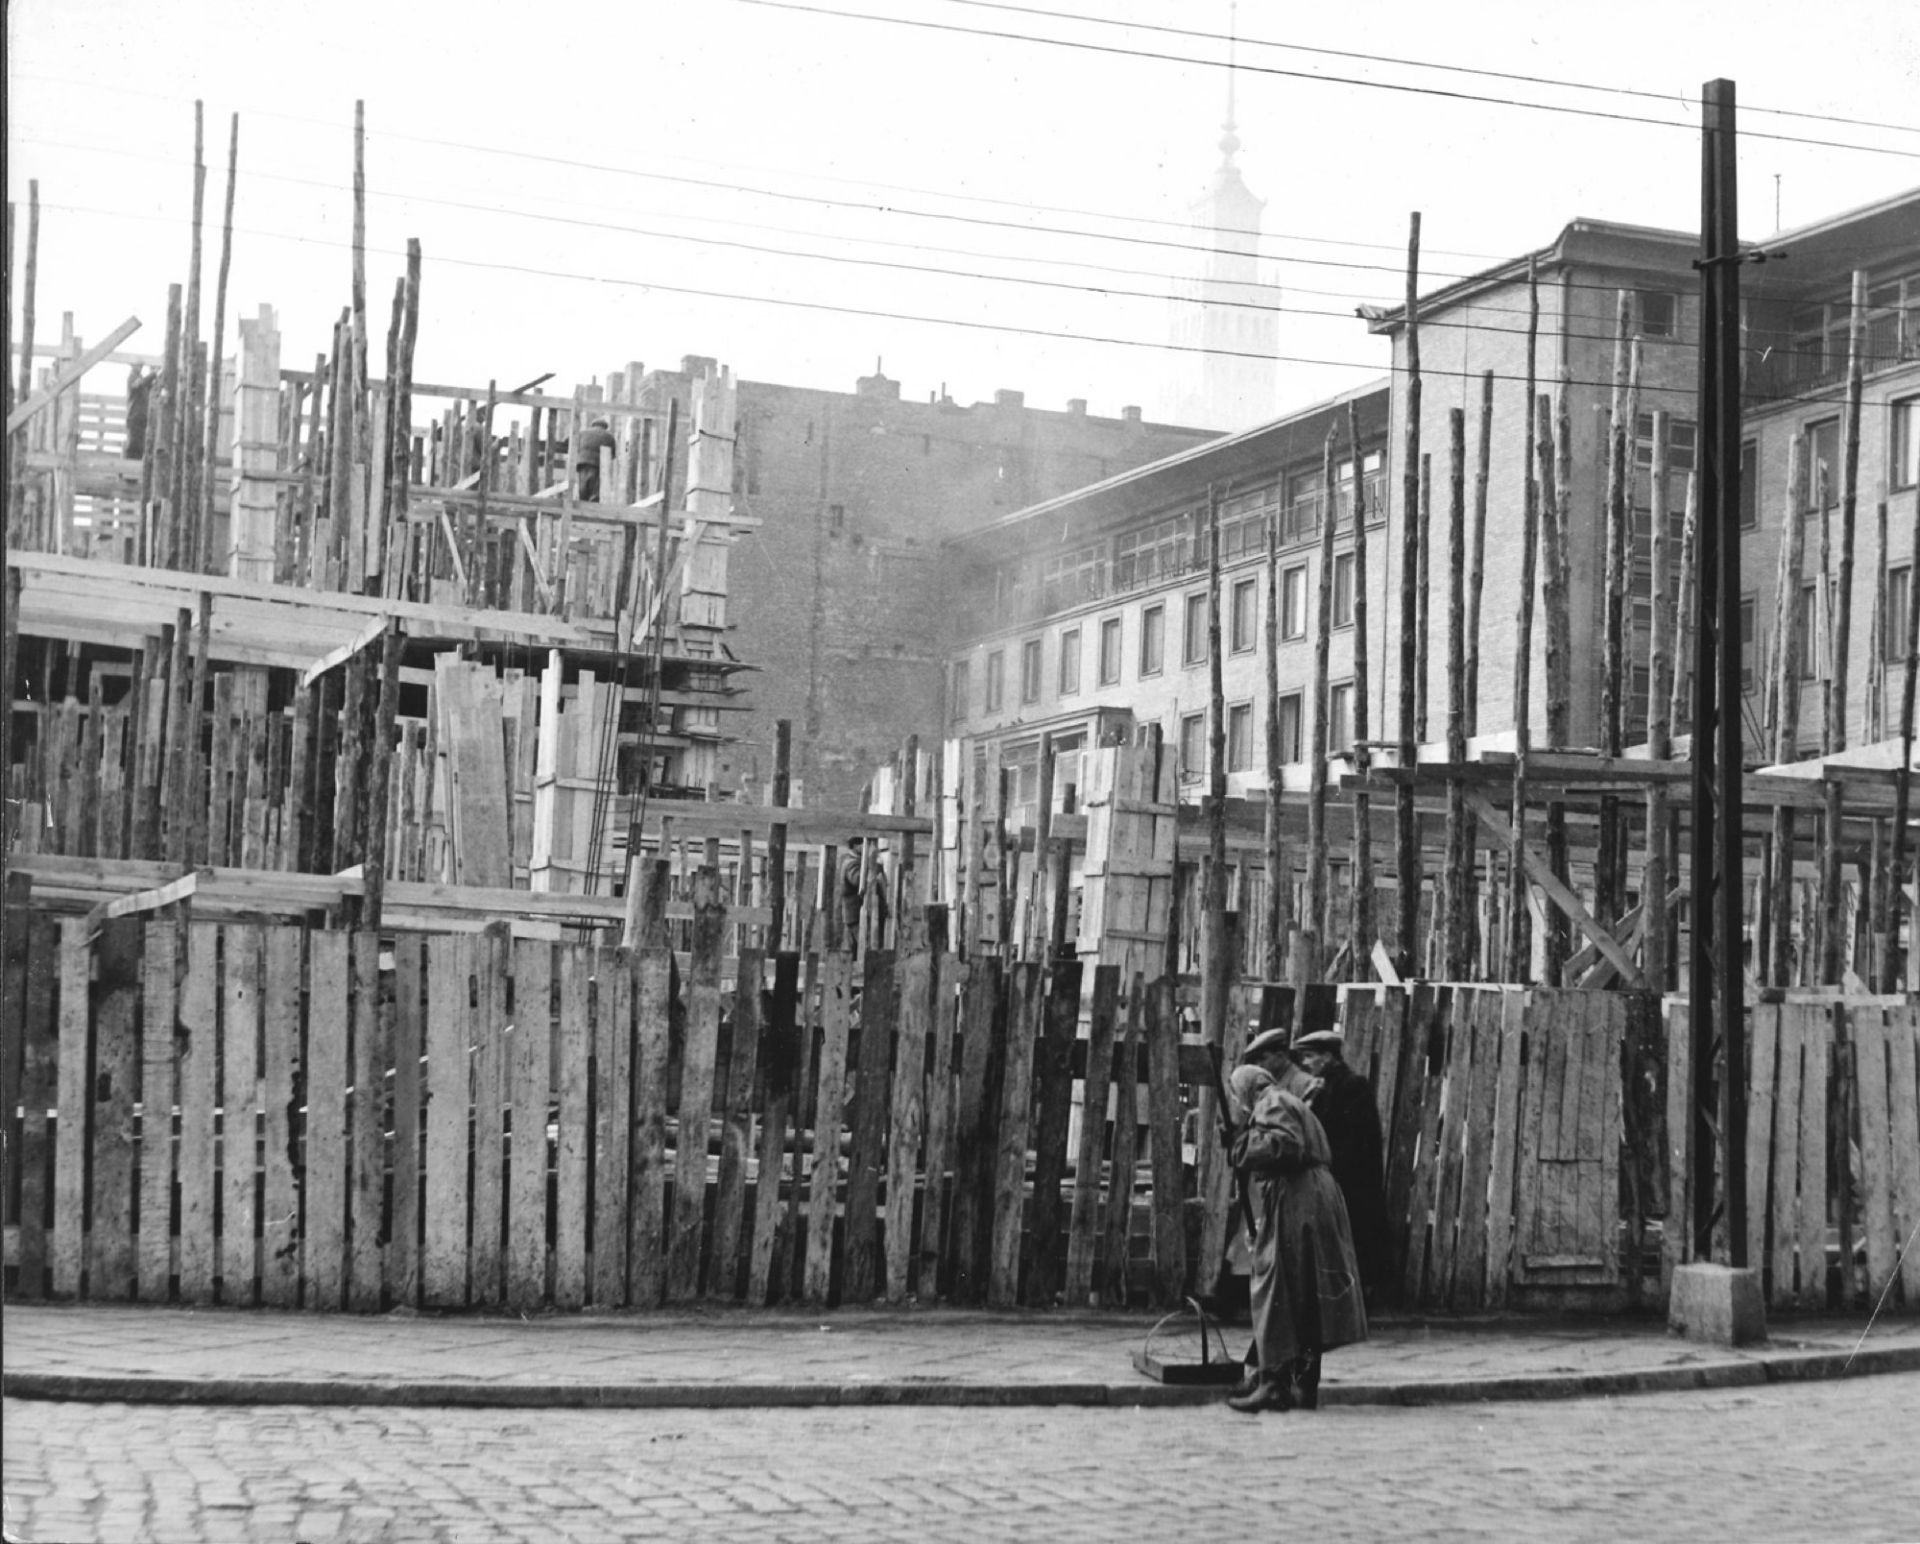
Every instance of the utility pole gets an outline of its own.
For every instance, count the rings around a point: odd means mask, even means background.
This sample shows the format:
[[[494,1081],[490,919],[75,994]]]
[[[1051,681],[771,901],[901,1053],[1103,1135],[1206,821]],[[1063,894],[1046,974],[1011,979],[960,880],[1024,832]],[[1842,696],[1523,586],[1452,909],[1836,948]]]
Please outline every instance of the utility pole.
[[[1743,933],[1742,780],[1739,491],[1740,410],[1739,265],[1734,82],[1718,78],[1703,86],[1701,307],[1698,409],[1701,443],[1692,756],[1691,951],[1689,991],[1693,1086],[1694,1258],[1711,1258],[1715,1192],[1715,1129],[1724,1133],[1724,1183],[1729,1264],[1747,1266],[1745,1000]],[[1716,1031],[1723,1049],[1722,1088],[1715,1087]]]

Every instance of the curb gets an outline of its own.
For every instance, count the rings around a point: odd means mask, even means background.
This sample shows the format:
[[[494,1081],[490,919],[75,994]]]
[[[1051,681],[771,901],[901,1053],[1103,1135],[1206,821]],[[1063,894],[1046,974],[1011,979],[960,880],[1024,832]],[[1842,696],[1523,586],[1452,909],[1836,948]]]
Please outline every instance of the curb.
[[[732,1383],[538,1383],[327,1381],[256,1378],[189,1379],[23,1372],[5,1377],[5,1397],[38,1401],[217,1406],[272,1405],[449,1408],[708,1409],[857,1407],[983,1407],[1056,1406],[1143,1408],[1207,1405],[1223,1401],[1220,1388],[1133,1382],[954,1383],[928,1380]],[[1325,1406],[1419,1406],[1500,1401],[1559,1400],[1823,1381],[1920,1371],[1920,1344],[1857,1351],[1786,1352],[1676,1366],[1591,1373],[1528,1374],[1398,1382],[1327,1382],[1321,1393]]]

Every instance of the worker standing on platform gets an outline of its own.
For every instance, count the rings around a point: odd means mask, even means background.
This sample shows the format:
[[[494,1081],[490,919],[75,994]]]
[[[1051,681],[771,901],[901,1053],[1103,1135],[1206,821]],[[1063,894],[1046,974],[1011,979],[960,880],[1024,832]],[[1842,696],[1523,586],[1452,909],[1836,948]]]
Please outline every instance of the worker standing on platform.
[[[145,365],[136,363],[129,371],[126,393],[124,460],[141,460],[145,457],[151,395],[155,376]]]
[[[572,460],[575,477],[575,497],[583,501],[598,502],[600,497],[600,452],[604,449],[612,451],[617,449],[617,441],[610,431],[606,417],[596,417],[586,430],[575,435],[572,448]]]

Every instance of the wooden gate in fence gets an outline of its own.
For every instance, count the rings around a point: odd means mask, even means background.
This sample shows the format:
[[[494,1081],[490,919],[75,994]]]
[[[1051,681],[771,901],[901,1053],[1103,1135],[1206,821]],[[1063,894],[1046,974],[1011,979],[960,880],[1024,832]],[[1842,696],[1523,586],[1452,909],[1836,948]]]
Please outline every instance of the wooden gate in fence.
[[[1211,1072],[1173,980],[1124,982],[1117,967],[964,961],[945,951],[727,955],[729,915],[713,878],[694,897],[690,952],[609,949],[486,933],[377,936],[272,926],[113,919],[91,937],[83,920],[37,916],[9,934],[5,979],[6,1259],[15,1295],[355,1310],[636,1307],[701,1300],[820,1304],[938,1298],[994,1305],[1167,1303],[1214,1285],[1197,1166],[1217,1136],[1194,1117]],[[1655,999],[1635,994],[1422,984],[1339,989],[1349,1062],[1373,1079],[1386,1140],[1396,1302],[1418,1310],[1467,1311],[1567,1302],[1657,1301],[1680,1229],[1655,1250],[1651,1226],[1685,1196],[1684,1103]],[[1750,1212],[1774,1303],[1827,1306],[1829,1231],[1837,1231],[1844,1293],[1920,1307],[1920,1262],[1907,1244],[1920,1213],[1915,1004],[1880,1001],[1756,1009]]]

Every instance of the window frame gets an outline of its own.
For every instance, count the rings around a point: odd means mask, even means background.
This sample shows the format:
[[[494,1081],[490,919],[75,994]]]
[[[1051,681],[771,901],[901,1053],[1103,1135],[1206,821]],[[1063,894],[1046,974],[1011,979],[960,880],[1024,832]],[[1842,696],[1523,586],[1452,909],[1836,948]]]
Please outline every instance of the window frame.
[[[1193,668],[1207,663],[1210,631],[1208,592],[1188,592],[1183,599],[1182,665],[1186,668]]]
[[[1034,637],[1021,641],[1020,664],[1020,701],[1022,706],[1035,704],[1040,701],[1043,688],[1043,651],[1041,638]]]
[[[1165,646],[1165,602],[1156,602],[1141,609],[1141,629],[1137,654],[1137,674],[1142,679],[1157,677],[1164,672]]]
[[[1254,712],[1251,700],[1227,704],[1226,738],[1227,768],[1228,773],[1251,771],[1253,766]]]
[[[997,649],[989,652],[986,656],[984,686],[984,712],[991,714],[1002,710],[1004,703],[1005,649]]]
[[[1205,777],[1207,769],[1208,739],[1205,712],[1181,714],[1178,725],[1179,745],[1179,774],[1181,782],[1195,782]],[[1190,735],[1198,742],[1190,745]]]
[[[1099,656],[1097,664],[1098,685],[1103,686],[1117,685],[1121,682],[1124,668],[1124,643],[1123,618],[1118,615],[1101,619],[1099,638]],[[1110,671],[1108,649],[1109,639],[1112,643]]]
[[[1258,579],[1253,577],[1236,580],[1230,593],[1229,652],[1235,654],[1249,653],[1255,649],[1260,628]],[[1242,625],[1242,597],[1248,602],[1244,618],[1246,625],[1243,638]]]
[[[1891,491],[1905,491],[1920,486],[1920,395],[1895,399],[1889,403],[1888,436],[1888,486]]]
[[[1352,748],[1354,681],[1350,678],[1338,681],[1329,681],[1327,689],[1326,711],[1328,716],[1327,751],[1330,756],[1349,753]],[[1344,711],[1335,713],[1335,702],[1343,703]]]
[[[1334,630],[1352,627],[1354,620],[1354,596],[1355,556],[1352,549],[1334,553],[1333,580],[1331,591],[1331,625]]]
[[[1304,694],[1299,690],[1281,694],[1277,699],[1277,722],[1279,729],[1281,765],[1298,765],[1304,763],[1305,741]],[[1289,723],[1291,719],[1291,736],[1289,740]]]
[[[1749,531],[1758,529],[1760,521],[1758,441],[1753,439],[1743,439],[1740,448],[1740,470],[1738,519],[1740,529]]]
[[[1882,645],[1883,662],[1894,665],[1904,665],[1907,658],[1906,647],[1915,563],[1911,559],[1903,564],[1890,564],[1886,570],[1886,606]],[[1907,593],[1896,610],[1895,578]]]
[[[949,718],[951,722],[962,722],[970,715],[970,660],[966,658],[953,660],[949,682]]]
[[[1279,638],[1283,641],[1298,641],[1306,638],[1308,601],[1307,573],[1309,565],[1300,563],[1282,569],[1279,582],[1280,616]]]
[[[1059,637],[1056,677],[1057,696],[1064,697],[1077,695],[1080,690],[1083,666],[1081,628],[1076,627],[1061,630]]]

